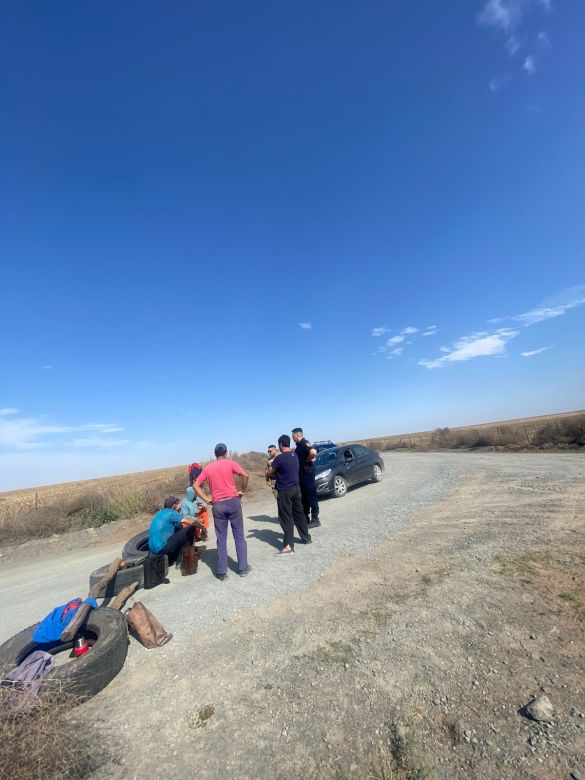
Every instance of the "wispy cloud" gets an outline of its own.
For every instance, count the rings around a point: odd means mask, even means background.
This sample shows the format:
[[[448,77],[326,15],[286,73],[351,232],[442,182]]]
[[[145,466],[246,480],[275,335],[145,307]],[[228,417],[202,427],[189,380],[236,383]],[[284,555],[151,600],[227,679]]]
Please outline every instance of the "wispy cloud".
[[[401,331],[402,334],[414,334],[418,332],[418,328],[411,326],[406,326],[408,327],[404,327]]]
[[[480,25],[493,28],[507,35],[507,43],[515,38],[514,33],[520,26],[526,16],[536,7],[547,12],[552,10],[552,2],[548,0],[487,0],[476,18]]]
[[[549,48],[551,45],[550,39],[546,31],[540,31],[537,35],[537,40],[540,45],[545,48]]]
[[[40,367],[44,370],[52,370],[53,366],[49,364],[45,364],[47,365],[43,365]]]
[[[552,10],[552,2],[548,0],[487,0],[476,17],[478,24],[486,28],[490,28],[504,36],[504,46],[510,57],[514,57],[522,47],[527,38],[523,30],[525,18],[534,11],[543,11],[548,12]],[[530,53],[525,59],[522,67],[528,75],[533,75],[536,69],[536,58]],[[495,93],[503,86],[506,80],[496,77],[489,82],[489,89]],[[543,31],[536,37],[542,48],[546,48],[549,43],[547,34]]]
[[[397,335],[390,338],[386,341],[387,346],[392,346],[400,343],[404,341],[405,337],[402,335]]]
[[[516,27],[523,15],[522,8],[524,3],[512,0],[488,0],[477,17],[477,21],[482,25],[489,27],[493,27],[506,33],[510,30]]]
[[[528,358],[528,357],[532,357],[550,349],[550,347],[543,347],[541,348],[524,352],[521,353],[522,356]]]
[[[88,423],[80,425],[69,425],[51,424],[42,419],[27,417],[15,416],[18,410],[9,410],[10,416],[5,414],[0,419],[0,446],[15,449],[31,449],[54,446],[56,442],[46,437],[62,437],[67,434],[84,432],[95,435],[96,439],[104,440],[102,436],[106,437],[112,433],[123,431],[124,428],[114,423]],[[66,443],[61,438],[60,443]]]
[[[536,58],[532,55],[528,55],[525,59],[523,66],[522,66],[528,75],[533,75],[536,70]]]
[[[138,440],[140,441],[136,441],[134,446],[139,449],[145,449],[150,448],[154,446],[154,442],[150,440]]]
[[[546,300],[529,311],[513,316],[512,319],[521,323],[526,326],[530,326],[542,321],[558,317],[564,315],[568,311],[581,306],[585,304],[585,285],[580,285],[568,289],[556,296]]]
[[[20,410],[18,408],[10,407],[6,407],[4,408],[0,408],[0,415],[4,416],[17,414]]]
[[[433,360],[425,359],[419,360],[419,365],[429,369],[441,368],[452,363],[467,361],[479,357],[500,356],[505,354],[507,343],[519,334],[520,331],[503,328],[492,333],[482,332],[475,332],[458,340],[450,347],[444,347],[440,350],[446,353],[441,357]]]
[[[436,325],[430,325],[432,326],[427,326],[422,334],[424,336],[430,336],[435,335],[438,331],[438,329]]]
[[[516,35],[512,35],[505,41],[505,47],[511,57],[514,57],[521,47],[522,44]]]
[[[129,443],[129,440],[121,439],[104,438],[97,436],[89,436],[87,437],[76,438],[69,442],[66,442],[66,446],[77,448],[109,448],[121,446]]]
[[[372,329],[371,335],[374,337],[379,337],[391,331],[390,327],[384,326],[380,326],[382,327],[376,327]]]
[[[511,80],[511,76],[507,74],[506,75],[492,78],[489,82],[488,87],[491,92],[494,93],[498,92],[505,84]]]
[[[312,328],[312,323],[310,322],[299,322],[299,325],[301,329],[307,330],[311,330]]]
[[[390,354],[394,356],[400,356],[402,353],[404,348],[402,347],[396,347],[390,351]]]

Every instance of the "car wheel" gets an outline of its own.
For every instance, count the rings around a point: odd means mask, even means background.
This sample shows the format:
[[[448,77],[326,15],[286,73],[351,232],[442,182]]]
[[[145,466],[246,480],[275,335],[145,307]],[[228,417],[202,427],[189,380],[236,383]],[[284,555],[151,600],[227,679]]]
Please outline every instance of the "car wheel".
[[[375,464],[373,468],[372,478],[374,482],[379,482],[381,481],[383,477],[383,473],[381,468],[379,464]]]
[[[333,495],[337,498],[345,496],[347,492],[347,482],[342,476],[338,475],[334,477],[333,484]]]

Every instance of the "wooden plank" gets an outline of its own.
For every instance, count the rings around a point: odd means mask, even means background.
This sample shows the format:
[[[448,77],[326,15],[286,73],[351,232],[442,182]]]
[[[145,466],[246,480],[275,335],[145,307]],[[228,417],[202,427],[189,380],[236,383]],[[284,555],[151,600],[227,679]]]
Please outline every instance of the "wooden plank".
[[[109,604],[109,608],[121,610],[125,604],[128,599],[132,596],[139,586],[139,582],[133,582],[119,591],[119,593],[113,598]]]
[[[83,626],[91,610],[92,606],[84,602],[80,607],[71,621],[61,635],[61,641],[66,642],[72,641]],[[117,557],[110,565],[104,577],[89,590],[89,597],[97,598],[101,590],[115,577],[122,559]]]
[[[92,608],[88,603],[83,603],[79,608],[71,621],[65,630],[61,633],[61,642],[68,642],[73,640],[85,622]]]
[[[112,562],[103,578],[91,588],[88,594],[89,597],[98,598],[101,591],[115,576],[119,568],[122,561],[122,558],[117,558]]]

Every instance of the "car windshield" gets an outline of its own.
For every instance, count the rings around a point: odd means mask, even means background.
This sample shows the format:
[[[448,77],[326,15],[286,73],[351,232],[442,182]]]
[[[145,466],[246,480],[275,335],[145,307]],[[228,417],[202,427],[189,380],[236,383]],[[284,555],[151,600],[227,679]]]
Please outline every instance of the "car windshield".
[[[335,461],[337,456],[337,452],[329,449],[325,449],[318,453],[315,461],[317,466],[322,466]]]

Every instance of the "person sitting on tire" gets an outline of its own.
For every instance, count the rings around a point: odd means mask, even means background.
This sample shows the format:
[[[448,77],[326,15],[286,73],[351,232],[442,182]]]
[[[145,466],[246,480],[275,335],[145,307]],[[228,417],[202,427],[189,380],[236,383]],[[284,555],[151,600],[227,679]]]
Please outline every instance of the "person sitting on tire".
[[[186,491],[186,496],[181,502],[181,514],[183,517],[182,526],[186,527],[190,525],[190,521],[198,520],[204,528],[197,527],[195,531],[195,541],[207,541],[208,536],[207,531],[209,527],[209,517],[207,508],[203,501],[196,495],[193,487],[188,487]]]
[[[149,550],[153,553],[168,556],[170,564],[177,562],[183,547],[193,545],[196,527],[203,528],[202,522],[192,518],[186,527],[181,526],[185,519],[180,513],[181,501],[172,495],[164,499],[164,508],[158,511],[154,516],[149,529]]]

